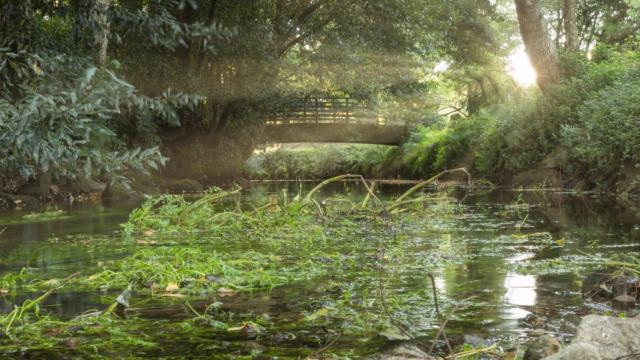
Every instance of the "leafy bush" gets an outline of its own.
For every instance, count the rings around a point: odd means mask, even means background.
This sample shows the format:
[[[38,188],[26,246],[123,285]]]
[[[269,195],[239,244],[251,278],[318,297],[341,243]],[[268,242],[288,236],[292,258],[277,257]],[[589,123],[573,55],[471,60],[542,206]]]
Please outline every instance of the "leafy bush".
[[[564,57],[564,64],[570,77],[544,95],[531,94],[523,100],[507,104],[500,104],[484,110],[475,117],[485,118],[484,137],[479,147],[476,168],[480,174],[495,177],[502,172],[515,173],[534,168],[551,152],[563,152],[571,161],[563,170],[569,174],[579,176],[586,167],[591,175],[609,176],[616,172],[625,160],[637,161],[638,140],[638,62],[640,54],[636,52],[619,52],[602,46],[594,54],[594,61],[589,61],[581,57]]]
[[[177,109],[193,109],[201,101],[198,97],[167,91],[156,97],[149,97],[142,94],[133,86],[116,76],[115,71],[119,66],[117,60],[100,68],[93,66],[92,55],[72,48],[74,44],[70,19],[57,13],[48,17],[30,7],[30,3],[11,1],[0,5],[0,66],[0,191],[14,191],[27,182],[55,179],[61,182],[72,182],[88,179],[126,183],[133,172],[149,173],[165,163],[166,159],[159,152],[158,128],[180,126]],[[47,184],[41,191],[48,191]]]
[[[111,71],[89,67],[80,79],[61,80],[55,78],[55,73],[40,86],[25,89],[23,95],[12,101],[0,97],[0,168],[4,174],[16,174],[25,179],[36,178],[46,173],[56,179],[82,179],[101,178],[112,181],[126,181],[125,173],[131,169],[144,173],[156,169],[167,160],[159,152],[157,139],[149,138],[157,132],[144,131],[149,127],[155,128],[160,123],[178,126],[179,122],[171,102],[180,103],[180,98],[168,93],[162,98],[148,98],[138,93],[134,87],[119,79]],[[132,139],[145,148],[130,146]],[[129,139],[121,136],[125,129],[130,135]],[[138,139],[133,138],[137,132],[145,136]],[[191,100],[187,98],[181,105],[188,105]]]
[[[616,174],[627,162],[639,166],[640,162],[640,68],[636,67],[611,86],[606,87],[584,103],[578,110],[578,119],[576,123],[563,126],[562,133],[562,142],[567,149],[571,150],[570,154],[573,159],[586,165],[590,174]]]
[[[536,168],[545,157],[554,152],[565,154],[571,160],[563,170],[570,175],[580,176],[586,173],[602,177],[612,176],[628,163],[639,164],[640,154],[640,53],[601,47],[594,52],[594,61],[589,61],[582,56],[566,55],[563,60],[568,78],[543,95],[537,89],[525,91],[519,96],[508,102],[485,107],[468,118],[447,124],[440,123],[427,127],[418,127],[403,147],[403,166],[410,175],[428,176],[454,166],[471,153],[475,154],[474,169],[477,176],[484,176],[496,179],[505,173],[514,174],[523,171]]]
[[[326,178],[346,173],[359,174],[369,177],[382,177],[396,175],[401,170],[395,160],[398,156],[398,149],[394,147],[371,145],[351,145],[340,147],[330,147],[324,146],[290,150],[279,150],[253,156],[247,163],[249,173],[253,178],[286,179],[315,179]]]
[[[468,154],[473,150],[477,143],[478,137],[483,134],[484,118],[475,117],[454,120],[448,125],[437,124],[426,127],[420,125],[403,146],[403,165],[412,176],[429,177],[448,168],[455,166]]]

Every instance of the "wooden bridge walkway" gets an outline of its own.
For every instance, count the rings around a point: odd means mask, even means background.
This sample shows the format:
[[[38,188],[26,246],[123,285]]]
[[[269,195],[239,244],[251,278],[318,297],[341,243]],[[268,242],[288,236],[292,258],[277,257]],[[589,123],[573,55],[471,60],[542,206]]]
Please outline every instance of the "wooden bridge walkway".
[[[407,127],[405,123],[388,121],[377,114],[366,103],[346,97],[307,97],[293,99],[266,120],[265,139],[271,143],[326,142],[345,143],[357,143],[391,145],[400,145],[407,134]]]

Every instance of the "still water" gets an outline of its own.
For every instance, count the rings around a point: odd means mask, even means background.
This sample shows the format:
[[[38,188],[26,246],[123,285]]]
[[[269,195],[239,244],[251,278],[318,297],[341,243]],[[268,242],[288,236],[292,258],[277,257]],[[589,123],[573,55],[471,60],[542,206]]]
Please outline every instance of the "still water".
[[[592,312],[611,312],[607,304],[586,304],[580,290],[582,278],[598,266],[572,266],[572,261],[593,253],[608,256],[640,253],[640,208],[637,203],[622,204],[607,198],[567,193],[504,191],[476,194],[459,190],[445,194],[447,201],[437,202],[423,219],[407,219],[394,226],[393,237],[402,237],[402,252],[381,255],[387,263],[384,276],[395,279],[385,284],[389,297],[406,309],[393,315],[412,330],[419,339],[431,339],[437,330],[429,274],[433,275],[437,295],[444,311],[454,312],[446,329],[454,346],[464,342],[518,344],[543,331],[570,340],[581,315]],[[140,247],[140,242],[121,242],[120,224],[125,222],[134,205],[101,205],[67,208],[65,215],[59,218],[40,221],[25,219],[20,212],[0,213],[0,258],[0,274],[34,268],[52,278],[61,278],[71,273],[99,267],[105,262],[131,255]],[[312,282],[277,287],[268,292],[244,293],[221,300],[227,313],[267,315],[272,325],[259,339],[224,339],[224,350],[239,355],[279,353],[283,357],[296,356],[298,348],[313,349],[322,332],[339,333],[345,319],[330,321],[315,329],[289,325],[292,321],[325,306],[329,308],[346,295],[361,299],[354,312],[366,308],[366,302],[376,302],[379,285],[370,272],[356,270],[318,279]],[[104,305],[104,294],[61,291],[49,299],[42,309],[65,319]],[[396,343],[401,336],[390,331],[380,331],[365,337],[343,335],[333,346],[336,351],[352,349],[350,357],[358,357],[382,351]],[[185,318],[190,313],[176,310],[181,305],[156,303],[138,308],[137,317],[155,319]],[[281,194],[284,188],[295,193],[298,184],[254,185],[245,197],[245,205],[264,204],[270,194]],[[379,246],[362,246],[359,252],[347,247],[335,249],[367,269],[371,260],[380,256]],[[345,183],[324,190],[324,197],[340,194],[352,198],[363,197],[356,186]],[[0,297],[0,312],[7,312],[33,294],[26,291],[13,297]],[[404,189],[385,185],[381,190],[384,197],[399,194]],[[164,355],[180,354],[179,343],[167,343]],[[367,227],[348,236],[367,238]],[[114,246],[88,246],[97,242]],[[281,347],[279,352],[269,350]]]

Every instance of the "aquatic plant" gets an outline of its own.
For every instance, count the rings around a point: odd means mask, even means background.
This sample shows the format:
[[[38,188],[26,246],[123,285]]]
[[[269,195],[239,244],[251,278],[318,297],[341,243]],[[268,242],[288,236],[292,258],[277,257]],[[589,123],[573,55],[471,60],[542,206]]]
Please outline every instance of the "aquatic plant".
[[[388,264],[389,276],[384,277],[387,306],[403,323],[418,305],[414,296],[397,290],[408,270],[427,264],[401,248],[406,238],[395,231],[396,214],[424,216],[434,198],[423,190],[436,182],[438,176],[418,184],[396,199],[382,200],[375,192],[375,186],[358,175],[343,175],[326,180],[308,192],[291,198],[285,194],[274,195],[263,205],[249,208],[241,202],[242,192],[238,186],[230,190],[212,189],[198,199],[190,201],[184,196],[167,195],[150,198],[130,215],[121,238],[97,240],[84,244],[82,239],[55,239],[73,246],[87,246],[97,252],[116,247],[136,247],[130,255],[103,261],[96,268],[83,270],[71,280],[52,278],[53,272],[36,269],[25,270],[19,275],[5,275],[0,285],[14,293],[27,289],[47,295],[27,302],[11,313],[0,315],[0,323],[9,326],[13,339],[0,340],[0,353],[9,354],[21,348],[33,354],[42,351],[51,354],[71,352],[83,356],[108,356],[116,347],[132,356],[164,350],[157,342],[163,335],[141,336],[138,329],[154,325],[135,315],[155,306],[187,306],[188,314],[172,325],[178,329],[174,335],[206,342],[201,336],[211,336],[210,331],[228,338],[277,331],[275,324],[255,313],[239,318],[232,313],[227,314],[219,305],[226,299],[288,286],[316,286],[317,299],[309,299],[300,322],[312,327],[338,328],[343,337],[358,337],[375,335],[395,326],[382,313],[377,293],[371,290],[367,279],[378,277],[379,261],[377,254],[383,246],[389,256],[403,260],[404,265],[416,263],[406,269],[395,264]],[[40,309],[39,305],[52,292],[62,289],[100,294],[101,308],[64,321]],[[330,184],[349,179],[366,190],[364,200],[321,198],[322,189]],[[335,332],[319,349],[334,341],[341,342]],[[426,330],[412,329],[417,336],[426,336]],[[99,339],[101,333],[108,333],[111,339]],[[157,321],[157,326],[166,326],[166,322]]]

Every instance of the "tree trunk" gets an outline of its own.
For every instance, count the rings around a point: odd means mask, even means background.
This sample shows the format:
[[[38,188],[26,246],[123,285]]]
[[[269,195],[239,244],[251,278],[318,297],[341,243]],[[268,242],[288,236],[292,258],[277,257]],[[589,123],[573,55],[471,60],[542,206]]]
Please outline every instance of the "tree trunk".
[[[103,65],[107,62],[108,39],[110,31],[110,24],[108,16],[108,12],[110,5],[110,0],[97,0],[96,3],[96,11],[95,9],[96,22],[98,30],[96,36],[96,43],[98,47],[97,60],[99,65]]]
[[[559,9],[557,12],[556,18],[555,33],[554,43],[557,49],[560,47],[560,39],[562,35],[563,17]]]
[[[561,75],[559,62],[555,47],[552,42],[547,31],[538,0],[514,0],[521,34],[526,49],[533,66],[537,74],[537,83],[543,92],[551,85],[559,81]]]
[[[110,30],[110,25],[108,15],[111,0],[76,0],[74,4],[76,8],[76,17],[74,27],[75,40],[94,53],[96,61],[99,65],[104,65],[107,59],[108,41]]]
[[[566,46],[567,50],[572,51],[578,51],[578,33],[577,29],[576,0],[564,0],[564,23],[566,42]]]

